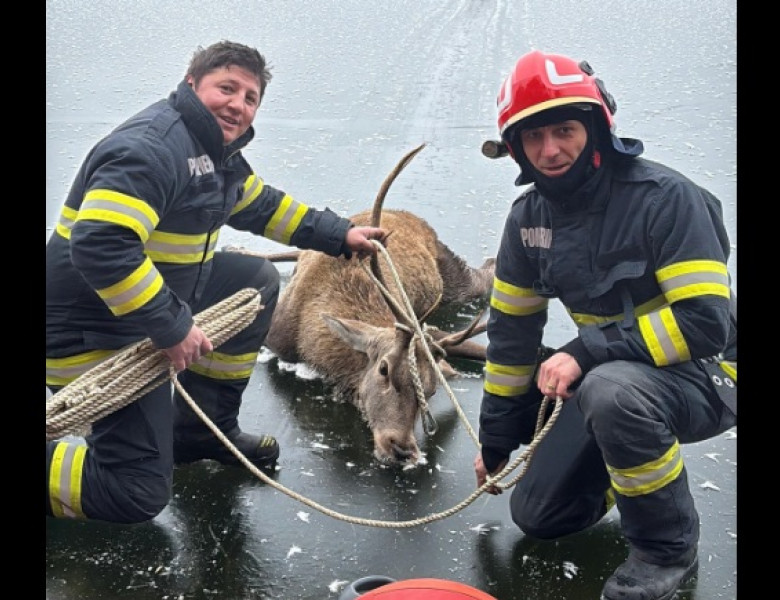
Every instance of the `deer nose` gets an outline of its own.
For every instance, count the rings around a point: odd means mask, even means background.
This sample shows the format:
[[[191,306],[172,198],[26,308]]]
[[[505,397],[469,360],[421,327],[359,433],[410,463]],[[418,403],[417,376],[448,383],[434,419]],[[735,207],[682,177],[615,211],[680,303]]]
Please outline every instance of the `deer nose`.
[[[395,459],[400,462],[406,460],[415,456],[416,452],[416,448],[406,448],[394,443],[392,445],[393,454]]]

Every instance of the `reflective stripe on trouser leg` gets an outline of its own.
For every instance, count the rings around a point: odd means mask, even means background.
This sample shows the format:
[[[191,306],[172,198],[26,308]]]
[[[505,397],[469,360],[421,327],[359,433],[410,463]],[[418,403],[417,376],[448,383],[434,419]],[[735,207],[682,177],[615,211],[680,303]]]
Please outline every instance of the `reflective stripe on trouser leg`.
[[[639,558],[655,564],[669,564],[673,563],[699,542],[699,517],[694,505],[694,501],[689,489],[686,470],[684,466],[676,478],[659,489],[650,493],[634,496],[626,496],[617,492],[615,494],[617,506],[621,516],[621,525],[625,536]]]
[[[699,541],[699,519],[689,489],[680,446],[681,442],[705,439],[723,431],[728,422],[722,420],[723,406],[713,397],[706,375],[693,362],[659,369],[643,363],[615,361],[597,366],[584,379],[577,392],[577,400],[598,443],[609,470],[624,533],[636,553],[645,560],[658,564],[671,564]]]
[[[583,416],[575,402],[567,400],[563,405],[556,421],[536,448],[524,475],[515,486],[510,501],[510,507],[513,520],[528,535],[544,539],[555,538],[582,530],[600,520],[611,505],[611,498],[609,494],[609,478],[598,447],[591,435],[587,432]],[[527,416],[536,420],[536,413]]]
[[[193,400],[221,430],[226,432],[235,428],[243,394],[257,360],[258,353],[269,330],[279,291],[279,275],[273,263],[264,259],[235,253],[218,253],[215,256],[210,278],[203,295],[193,309],[199,312],[247,287],[253,287],[260,290],[262,309],[250,324],[178,376],[181,386]],[[174,395],[176,437],[198,437],[210,432],[177,391]]]
[[[83,466],[86,453],[86,445],[59,441],[47,442],[47,459],[46,514],[59,518],[85,519],[81,504]]]
[[[163,385],[92,424],[92,432],[86,437],[87,445],[79,440],[47,442],[46,472],[47,490],[47,514],[64,518],[83,518],[122,523],[135,523],[150,520],[166,506],[170,498],[173,467],[171,397],[170,383]]]

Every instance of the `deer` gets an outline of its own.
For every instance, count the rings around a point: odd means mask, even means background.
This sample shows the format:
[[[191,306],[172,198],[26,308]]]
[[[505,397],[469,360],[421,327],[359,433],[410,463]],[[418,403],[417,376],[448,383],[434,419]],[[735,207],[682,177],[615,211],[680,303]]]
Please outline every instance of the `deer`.
[[[390,232],[383,245],[396,275],[378,253],[370,258],[370,269],[366,269],[362,259],[329,256],[309,249],[277,254],[275,259],[296,262],[289,280],[281,292],[264,345],[282,361],[307,364],[334,388],[334,398],[353,402],[372,434],[374,458],[382,465],[417,465],[421,454],[414,431],[418,417],[423,418],[423,430],[431,434],[427,402],[439,387],[438,369],[447,380],[458,375],[446,357],[458,357],[485,362],[485,346],[471,339],[487,328],[480,321],[484,308],[465,330],[452,333],[426,327],[431,355],[426,355],[418,327],[439,308],[455,303],[465,304],[490,297],[496,259],[489,258],[478,268],[471,266],[441,241],[431,225],[408,210],[382,208],[385,198],[394,179],[427,144],[422,144],[405,155],[385,179],[371,209],[349,216],[354,224],[380,226]],[[395,277],[399,280],[415,315],[404,311]]]

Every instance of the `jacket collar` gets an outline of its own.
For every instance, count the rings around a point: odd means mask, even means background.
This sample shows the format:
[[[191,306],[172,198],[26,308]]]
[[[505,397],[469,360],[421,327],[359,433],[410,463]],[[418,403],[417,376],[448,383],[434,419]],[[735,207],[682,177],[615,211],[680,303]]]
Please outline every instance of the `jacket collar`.
[[[175,91],[170,94],[168,102],[182,117],[184,123],[190,132],[204,148],[215,164],[222,164],[223,159],[230,156],[247,145],[254,138],[254,130],[252,126],[241,136],[227,146],[223,145],[223,133],[216,120],[212,114],[200,100],[197,95],[185,79],[180,82]]]

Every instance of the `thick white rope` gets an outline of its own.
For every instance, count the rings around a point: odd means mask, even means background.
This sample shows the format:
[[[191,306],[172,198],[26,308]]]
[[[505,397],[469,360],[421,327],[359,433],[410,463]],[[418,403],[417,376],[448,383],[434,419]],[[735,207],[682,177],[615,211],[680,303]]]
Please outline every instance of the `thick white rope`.
[[[170,362],[163,352],[155,348],[148,338],[120,351],[83,374],[49,398],[46,405],[46,440],[53,440],[68,434],[83,435],[91,423],[127,405],[164,383],[169,376]],[[260,292],[252,288],[246,288],[194,316],[195,322],[217,347],[250,324],[263,307],[260,303]],[[170,378],[175,380],[175,373],[171,373]]]
[[[331,517],[355,524],[386,528],[408,528],[443,519],[462,510],[493,486],[505,489],[515,484],[524,474],[535,448],[556,420],[562,404],[561,397],[557,399],[553,412],[545,425],[540,427],[549,400],[546,396],[541,406],[537,422],[537,433],[525,450],[495,476],[491,477],[464,500],[447,510],[407,521],[390,521],[367,519],[336,512],[298,494],[273,480],[247,459],[208,417],[182,387],[167,357],[147,339],[131,346],[93,368],[52,396],[47,402],[46,418],[47,440],[56,439],[70,433],[80,434],[85,426],[129,404],[139,397],[162,384],[169,378],[191,408],[242,464],[265,483],[293,498]],[[216,347],[246,327],[263,307],[257,290],[248,288],[194,316],[196,321]],[[428,359],[432,364],[477,446],[478,440],[448,383],[438,367],[428,345],[427,334],[422,330],[386,249],[379,242],[374,242],[381,250],[390,267],[416,331],[415,336],[420,338]],[[512,481],[506,484],[501,481],[523,462],[525,466]]]

